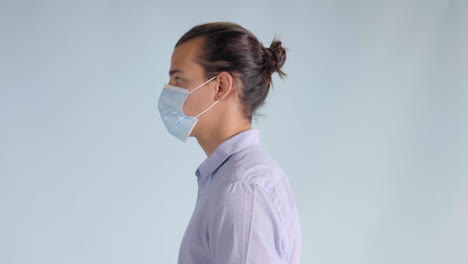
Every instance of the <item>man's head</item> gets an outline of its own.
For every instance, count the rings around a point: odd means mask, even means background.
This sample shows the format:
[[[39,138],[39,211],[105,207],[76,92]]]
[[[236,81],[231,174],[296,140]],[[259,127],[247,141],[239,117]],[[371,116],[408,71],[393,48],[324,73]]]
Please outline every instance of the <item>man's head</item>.
[[[285,50],[281,45],[280,41],[274,40],[269,48],[265,48],[251,32],[236,24],[224,22],[197,25],[182,36],[176,44],[171,58],[170,79],[169,84],[191,90],[215,76],[216,78],[193,92],[183,106],[183,112],[187,115],[194,117],[218,100],[218,104],[201,116],[197,125],[192,132],[193,137],[201,130],[214,130],[221,119],[243,120],[250,123],[255,112],[264,102],[271,84],[271,76],[273,72],[278,72],[281,77],[285,75],[281,68],[286,58]]]

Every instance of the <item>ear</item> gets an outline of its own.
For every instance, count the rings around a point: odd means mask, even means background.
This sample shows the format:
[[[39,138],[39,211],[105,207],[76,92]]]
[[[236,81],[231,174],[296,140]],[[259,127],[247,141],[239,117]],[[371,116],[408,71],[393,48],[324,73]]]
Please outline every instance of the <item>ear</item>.
[[[222,100],[228,96],[228,95],[233,93],[234,78],[233,77],[230,73],[226,72],[221,72],[216,79],[218,82],[218,86],[215,97],[215,100]]]

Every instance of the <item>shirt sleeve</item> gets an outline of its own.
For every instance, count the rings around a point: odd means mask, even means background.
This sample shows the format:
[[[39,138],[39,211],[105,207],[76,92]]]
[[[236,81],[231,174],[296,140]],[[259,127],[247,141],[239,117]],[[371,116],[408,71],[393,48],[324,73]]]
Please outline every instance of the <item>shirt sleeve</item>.
[[[286,264],[286,233],[283,228],[280,215],[276,207],[271,195],[267,193],[265,189],[253,183],[237,181],[232,183],[224,190],[219,198],[214,203],[213,207],[214,211],[209,223],[209,229],[208,238],[211,256],[214,264],[258,264],[262,263],[277,264]]]

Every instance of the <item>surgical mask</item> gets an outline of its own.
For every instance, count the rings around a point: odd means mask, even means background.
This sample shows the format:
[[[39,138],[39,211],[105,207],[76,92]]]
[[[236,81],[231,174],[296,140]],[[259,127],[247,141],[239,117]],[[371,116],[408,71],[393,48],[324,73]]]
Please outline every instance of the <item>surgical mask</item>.
[[[196,116],[188,116],[184,114],[182,108],[189,95],[199,88],[216,78],[217,76],[214,77],[196,87],[190,91],[186,89],[166,84],[165,84],[158,101],[158,108],[164,124],[169,132],[178,139],[184,142],[186,141],[198,121],[198,117],[207,111],[216,104],[220,100],[217,100],[211,105]]]

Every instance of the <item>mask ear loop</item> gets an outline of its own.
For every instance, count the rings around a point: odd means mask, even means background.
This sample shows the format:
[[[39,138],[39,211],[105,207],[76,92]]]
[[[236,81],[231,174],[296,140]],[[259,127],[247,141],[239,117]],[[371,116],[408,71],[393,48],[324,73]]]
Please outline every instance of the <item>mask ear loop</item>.
[[[201,87],[209,82],[210,82],[215,79],[214,78],[218,77],[218,75],[215,75],[215,76],[207,81],[192,89],[189,93],[189,94],[196,90],[197,89]],[[202,112],[195,116],[195,118],[197,118],[203,114],[220,101],[218,100],[215,101],[215,102],[206,109],[202,111]]]
[[[198,118],[200,115],[201,115],[207,111],[219,102],[219,100],[216,100],[213,104],[203,111],[194,117]]]
[[[217,75],[213,77],[207,81],[198,86],[190,91],[189,94],[196,90],[197,89],[201,87],[207,83],[211,81],[217,77]],[[207,111],[211,108],[217,103],[220,101],[218,100],[215,101],[215,102],[206,109],[194,117],[197,118]]]
[[[189,90],[189,94],[196,90],[197,89],[201,87],[207,83],[211,81],[217,77],[217,75],[213,77],[207,81],[201,84],[195,88],[190,91]]]

